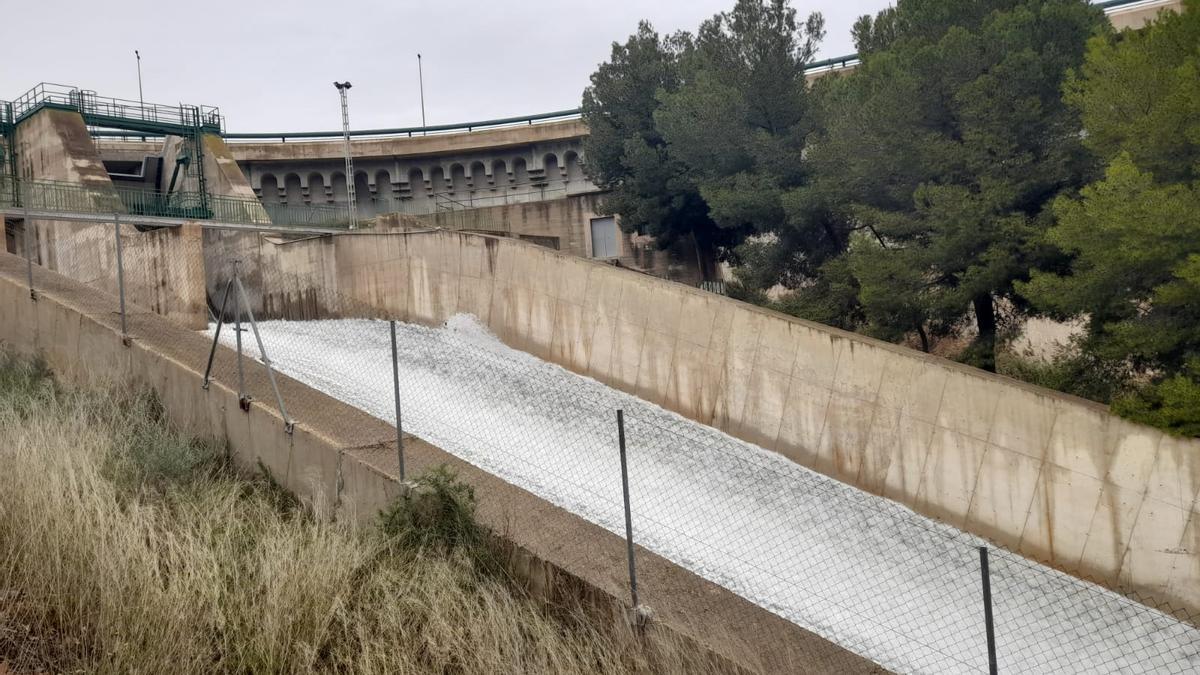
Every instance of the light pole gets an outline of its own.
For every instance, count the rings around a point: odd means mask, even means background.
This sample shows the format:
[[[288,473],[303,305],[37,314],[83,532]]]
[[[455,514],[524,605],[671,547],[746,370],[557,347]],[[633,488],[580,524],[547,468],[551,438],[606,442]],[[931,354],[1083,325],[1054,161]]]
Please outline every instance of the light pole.
[[[349,219],[349,229],[357,229],[357,212],[355,185],[351,152],[351,146],[349,132],[348,111],[347,92],[352,86],[349,81],[343,82],[334,81],[334,85],[340,94],[343,129],[346,181]]]
[[[137,63],[137,67],[139,91],[139,103],[144,109],[144,100],[142,82],[142,75],[140,65],[140,54],[138,50],[135,50],[135,55]]]
[[[423,89],[423,79],[422,58],[419,52],[417,55],[418,60],[419,80],[420,97],[422,117],[422,127],[426,127],[426,122],[425,107]],[[423,129],[423,136],[427,133]]]

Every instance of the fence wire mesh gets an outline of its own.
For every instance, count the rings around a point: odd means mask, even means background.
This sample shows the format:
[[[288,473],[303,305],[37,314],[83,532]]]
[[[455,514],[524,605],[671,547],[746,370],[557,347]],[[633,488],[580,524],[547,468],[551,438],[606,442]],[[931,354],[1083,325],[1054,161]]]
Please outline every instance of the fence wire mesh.
[[[988,672],[978,548],[983,540],[802,467],[781,456],[504,345],[472,317],[456,316],[440,327],[398,323],[399,388],[405,431],[623,537],[625,530],[615,410],[624,410],[635,543],[892,671],[931,673]],[[999,671],[1009,673],[1200,672],[1200,634],[1195,616],[1160,610],[996,547],[991,550],[991,582]],[[405,319],[405,309],[386,297],[367,301],[338,294],[321,276],[283,273],[274,265],[242,260],[236,265],[268,354],[280,373],[395,424],[389,319]],[[222,290],[236,268],[232,259],[207,266],[198,246],[171,246],[167,236],[128,229],[123,234],[127,297],[132,311],[175,312],[211,334]],[[109,293],[116,294],[113,227],[55,224],[39,230],[33,261]],[[213,377],[232,385],[237,375],[231,352],[221,351]],[[85,246],[64,247],[92,255],[55,254],[64,237],[86,237]],[[248,386],[267,406],[269,390],[260,373]],[[242,347],[248,359],[262,356],[246,325]],[[666,591],[642,584],[642,601],[652,606]],[[233,347],[237,333],[226,328],[219,341]],[[318,401],[288,401],[289,408],[309,409]],[[235,319],[231,303],[222,318]]]
[[[624,410],[635,543],[895,672],[961,673],[989,671],[978,549],[985,541],[800,466],[785,458],[590,379],[506,347],[471,317],[457,316],[438,328],[406,323],[398,324],[400,395],[406,431],[621,536],[625,535],[615,410]],[[993,549],[992,588],[998,656],[1001,672],[1187,672],[1200,668],[1200,631],[1190,623],[1000,549]],[[271,312],[259,327],[280,371],[387,421],[395,422],[388,318],[402,318],[404,311],[310,288],[312,281],[264,269],[260,279],[308,300],[292,310],[304,321],[286,321],[291,312]],[[642,600],[653,606],[657,589],[642,586]]]

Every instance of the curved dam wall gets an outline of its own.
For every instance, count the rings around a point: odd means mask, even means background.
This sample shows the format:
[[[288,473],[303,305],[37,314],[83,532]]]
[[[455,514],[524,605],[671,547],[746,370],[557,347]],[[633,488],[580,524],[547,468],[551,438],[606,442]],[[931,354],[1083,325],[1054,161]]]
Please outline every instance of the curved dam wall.
[[[785,455],[796,462],[990,539],[1004,546],[1109,587],[1200,611],[1200,441],[1175,437],[1110,415],[1102,406],[896,346],[769,311],[685,286],[513,240],[445,231],[409,233],[350,234],[287,243],[285,257],[263,250],[262,260],[305,260],[310,273],[292,278],[295,294],[336,285],[336,296],[396,318],[436,325],[457,313],[474,313],[508,344]],[[263,237],[260,246],[277,248]]]

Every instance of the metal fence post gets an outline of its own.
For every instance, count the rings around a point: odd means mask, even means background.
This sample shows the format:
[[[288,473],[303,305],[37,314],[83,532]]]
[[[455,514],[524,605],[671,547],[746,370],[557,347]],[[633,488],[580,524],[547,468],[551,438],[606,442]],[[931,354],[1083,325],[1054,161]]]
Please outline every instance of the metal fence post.
[[[125,288],[123,266],[123,247],[121,238],[119,218],[117,214],[114,214],[114,227],[115,243],[117,263],[117,270],[120,316],[121,322],[121,333],[123,343],[128,347],[129,341],[127,327],[126,305]]]
[[[630,497],[628,478],[623,410],[617,409],[617,415],[618,433],[625,520],[628,563],[632,604],[635,610],[639,607],[632,528]]]
[[[29,211],[27,202],[22,199],[24,216],[24,230],[25,248],[27,263],[27,277],[30,295],[31,299],[36,301],[37,298],[33,278],[33,258],[34,252],[33,231],[33,227],[29,217]]]
[[[990,582],[988,551],[987,547],[980,545],[979,550],[981,569],[986,634],[989,665],[989,674],[997,675],[998,670],[996,652]]]
[[[391,354],[393,375],[394,403],[395,407],[397,446],[399,477],[401,481],[405,481],[405,464],[404,460],[402,426],[399,384],[398,359],[396,321],[391,319],[390,324]]]

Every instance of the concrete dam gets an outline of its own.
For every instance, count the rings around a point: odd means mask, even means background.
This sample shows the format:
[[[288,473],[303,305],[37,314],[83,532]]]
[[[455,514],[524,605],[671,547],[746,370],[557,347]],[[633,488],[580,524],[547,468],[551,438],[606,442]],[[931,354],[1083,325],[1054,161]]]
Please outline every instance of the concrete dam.
[[[591,206],[599,193],[581,172],[580,121],[568,118],[426,136],[356,140],[378,146],[376,164],[364,159],[360,197],[367,227],[345,229],[345,182],[331,172],[338,158],[325,141],[278,144],[229,137],[217,110],[199,106],[154,112],[70,88],[35,93],[0,112],[6,170],[0,186],[6,253],[0,256],[0,343],[40,354],[66,376],[108,375],[155,388],[174,424],[225,441],[246,466],[261,465],[303,499],[337,505],[339,515],[367,520],[399,490],[388,321],[399,321],[399,391],[409,472],[447,462],[479,491],[482,522],[508,544],[512,566],[541,593],[588,593],[620,609],[630,604],[614,411],[625,413],[638,581],[654,622],[744,668],[760,672],[986,672],[977,548],[990,548],[998,646],[1007,672],[1126,672],[1200,669],[1200,444],[1118,418],[1099,405],[871,339],[754,307],[698,288],[686,251],[647,253]],[[220,290],[237,271],[289,414],[278,411],[260,346],[245,332],[245,393],[239,389],[232,332],[222,333],[210,388],[201,387]]]

